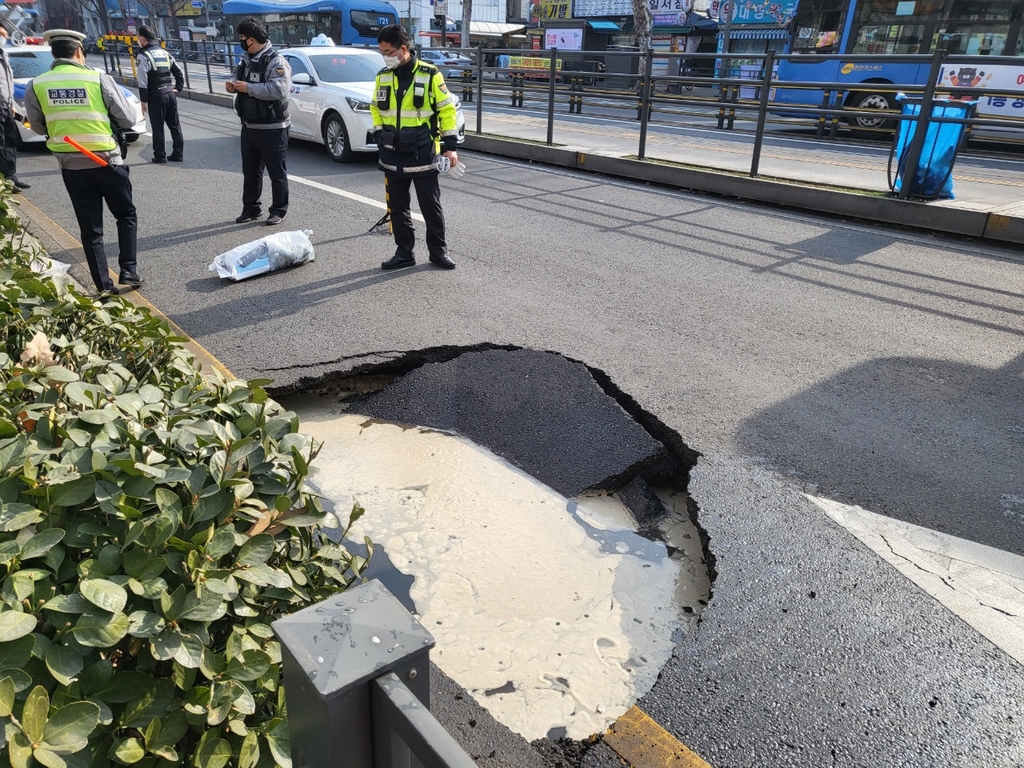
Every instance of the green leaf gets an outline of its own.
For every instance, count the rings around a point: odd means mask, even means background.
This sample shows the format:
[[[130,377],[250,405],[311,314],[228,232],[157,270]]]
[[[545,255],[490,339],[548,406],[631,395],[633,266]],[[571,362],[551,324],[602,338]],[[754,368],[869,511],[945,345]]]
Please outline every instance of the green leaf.
[[[115,749],[115,755],[119,762],[126,764],[133,764],[141,760],[145,757],[146,752],[141,739],[135,738],[128,738],[121,742]]]
[[[41,740],[46,726],[49,710],[49,698],[43,686],[37,685],[27,696],[23,709],[21,719],[22,726],[31,743],[35,744]]]
[[[52,365],[44,368],[42,372],[45,377],[53,381],[62,382],[71,382],[79,380],[78,374],[68,369],[58,365]]]
[[[112,613],[120,613],[126,605],[128,598],[127,593],[123,587],[111,581],[104,579],[91,579],[80,582],[79,589],[82,595],[91,603],[102,610]]]
[[[42,606],[44,610],[50,610],[67,614],[79,614],[83,613],[90,608],[90,604],[85,599],[82,595],[76,593],[68,595],[57,595]]]
[[[70,647],[53,644],[47,651],[45,657],[46,666],[55,679],[63,685],[70,685],[82,670],[84,666],[83,658],[79,652]]]
[[[101,709],[94,702],[78,701],[62,707],[47,721],[42,740],[45,747],[58,754],[71,754],[85,749],[88,744],[88,737],[99,723]]]
[[[231,679],[243,681],[254,681],[262,677],[271,666],[271,659],[266,653],[256,650],[245,650],[242,655],[241,659],[230,659],[224,672],[224,676]]]
[[[64,538],[65,533],[62,529],[56,528],[49,528],[34,535],[22,548],[20,559],[25,560],[43,556],[54,546]]]
[[[166,717],[174,697],[174,684],[168,680],[163,679],[154,681],[148,689],[143,689],[145,693],[132,701],[122,715],[120,722],[121,726],[127,728],[141,728],[145,726],[155,717]]]
[[[259,586],[270,586],[285,589],[291,587],[293,583],[291,577],[284,573],[278,571],[265,564],[259,564],[246,569],[235,570],[232,575],[237,579],[250,582]]]
[[[14,682],[10,676],[5,676],[0,681],[0,717],[9,717],[12,713],[14,705],[16,693]]]
[[[111,613],[90,609],[81,615],[72,630],[75,638],[80,644],[91,647],[108,648],[119,642],[128,632],[129,624],[128,617],[122,613]]]
[[[43,519],[43,512],[27,504],[21,503],[8,503],[0,506],[0,531],[11,532],[18,531],[36,523]]]
[[[16,436],[19,430],[14,423],[4,418],[0,418],[0,439],[10,438]]]
[[[194,756],[193,765],[199,768],[224,768],[230,760],[232,753],[229,743],[218,736],[216,731],[211,730],[205,733],[199,743],[199,747]]]
[[[180,637],[181,641],[181,645],[175,653],[173,659],[186,668],[199,668],[202,660],[204,646],[201,640],[196,635],[189,633],[182,633]]]
[[[157,614],[149,611],[139,610],[129,615],[129,634],[136,637],[149,638],[154,636],[163,631],[166,625],[164,619]]]
[[[35,760],[47,768],[67,768],[67,763],[58,755],[42,746],[33,749],[32,755]]]
[[[173,659],[178,652],[181,646],[181,638],[177,631],[172,628],[166,628],[159,634],[152,638],[150,646],[153,657],[158,660],[165,661]]]
[[[8,745],[11,764],[11,768],[29,768],[30,763],[32,756],[32,745],[28,738],[23,733],[15,732]]]
[[[283,768],[291,768],[292,764],[290,750],[290,739],[286,720],[276,718],[268,723],[269,727],[264,735],[272,756],[279,766]]]
[[[26,635],[14,641],[5,643],[0,654],[0,670],[21,668],[28,662],[32,655],[35,642],[35,635]],[[1,672],[0,677],[4,677]]]
[[[12,610],[3,610],[0,614],[0,643],[6,643],[28,635],[34,631],[37,621],[34,615]]]
[[[97,410],[89,410],[83,411],[78,414],[78,418],[83,421],[90,424],[99,425],[105,424],[116,420],[120,415],[116,410],[110,409],[99,409]]]
[[[122,704],[138,700],[143,692],[149,690],[153,683],[153,678],[142,672],[134,670],[118,672],[102,682],[91,692],[91,696],[111,704]],[[83,673],[83,678],[88,674],[89,670]]]
[[[236,562],[241,567],[263,564],[274,554],[274,538],[267,534],[260,534],[251,538],[243,544],[239,551]]]
[[[94,496],[96,482],[94,476],[88,475],[72,481],[48,486],[50,504],[55,507],[65,507],[78,505]]]
[[[204,553],[215,561],[219,559],[234,549],[234,533],[232,529],[225,527],[217,530],[209,542],[204,549]]]

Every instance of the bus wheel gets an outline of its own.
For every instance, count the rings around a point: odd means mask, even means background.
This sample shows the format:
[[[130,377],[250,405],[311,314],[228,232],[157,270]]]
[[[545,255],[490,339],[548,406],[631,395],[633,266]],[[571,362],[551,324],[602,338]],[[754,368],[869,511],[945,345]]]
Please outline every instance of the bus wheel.
[[[346,128],[340,116],[332,113],[325,121],[323,131],[324,141],[331,158],[336,162],[349,162],[353,154]]]
[[[877,118],[863,117],[852,117],[848,120],[854,135],[863,138],[885,138],[881,135],[895,130],[896,121],[882,116]],[[892,93],[862,93],[851,102],[851,108],[857,110],[895,110],[895,99]]]

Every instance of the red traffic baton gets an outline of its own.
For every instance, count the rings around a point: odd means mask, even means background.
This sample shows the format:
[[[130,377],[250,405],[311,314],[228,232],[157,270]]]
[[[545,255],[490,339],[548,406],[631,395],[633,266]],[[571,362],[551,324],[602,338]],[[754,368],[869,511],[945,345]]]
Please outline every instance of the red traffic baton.
[[[108,167],[108,162],[101,157],[84,147],[68,136],[64,136],[63,140],[90,159],[96,163],[101,167]]]

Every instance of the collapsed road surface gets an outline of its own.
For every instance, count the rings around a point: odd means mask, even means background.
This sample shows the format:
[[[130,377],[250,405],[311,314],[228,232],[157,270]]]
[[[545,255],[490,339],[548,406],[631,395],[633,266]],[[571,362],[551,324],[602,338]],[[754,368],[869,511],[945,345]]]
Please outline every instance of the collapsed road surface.
[[[713,596],[696,632],[685,638],[641,707],[717,768],[732,766],[1017,766],[1024,747],[1024,671],[1017,662],[889,565],[803,495],[829,498],[1019,556],[1024,553],[1024,424],[1021,420],[1024,262],[1019,252],[625,183],[477,155],[467,157],[471,172],[442,191],[456,271],[443,273],[425,264],[399,274],[381,274],[377,265],[394,251],[390,239],[365,232],[382,214],[382,179],[372,162],[333,165],[315,145],[291,145],[292,201],[285,227],[313,230],[317,262],[238,284],[223,284],[206,270],[214,256],[268,231],[232,223],[240,205],[237,121],[228,109],[182,103],[189,159],[183,168],[147,164],[149,147],[132,148],[132,178],[140,213],[142,293],[239,376],[275,378],[280,393],[296,392],[340,376],[417,356],[419,362],[450,360],[456,351],[490,345],[550,350],[589,366],[701,454],[689,481],[717,572]],[[54,234],[78,228],[52,157],[28,154],[19,158],[19,176],[33,183],[22,208],[55,256],[74,262]],[[87,271],[78,263],[71,272],[88,284]],[[960,581],[948,578],[942,589],[959,591]]]

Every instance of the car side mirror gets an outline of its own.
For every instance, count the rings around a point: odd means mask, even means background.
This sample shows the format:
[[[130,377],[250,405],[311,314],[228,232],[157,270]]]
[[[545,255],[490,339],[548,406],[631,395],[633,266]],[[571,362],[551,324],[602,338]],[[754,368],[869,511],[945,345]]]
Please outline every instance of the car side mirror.
[[[312,77],[308,74],[304,73],[300,73],[298,74],[294,74],[291,79],[291,83],[298,85],[314,85]]]

